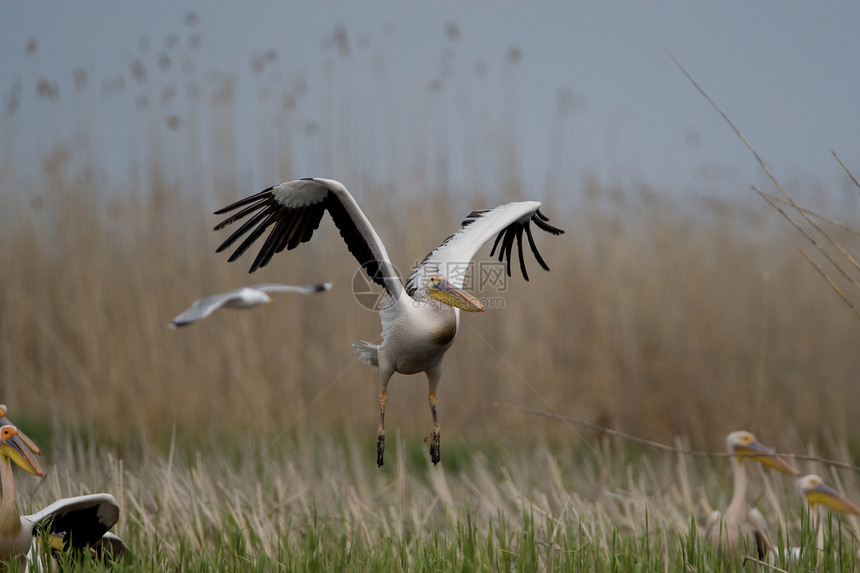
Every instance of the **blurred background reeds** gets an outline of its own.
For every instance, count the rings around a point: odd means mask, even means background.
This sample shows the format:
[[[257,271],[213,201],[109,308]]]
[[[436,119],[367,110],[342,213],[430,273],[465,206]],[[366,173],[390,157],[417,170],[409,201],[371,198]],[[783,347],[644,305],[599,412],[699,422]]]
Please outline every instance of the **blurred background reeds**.
[[[703,192],[685,196],[646,184],[616,184],[570,170],[569,118],[579,104],[574,93],[561,89],[546,180],[525,182],[518,163],[517,46],[494,61],[465,70],[455,50],[460,30],[452,21],[440,42],[440,68],[411,105],[422,110],[407,142],[393,141],[383,121],[377,133],[360,133],[350,92],[366,84],[355,78],[374,73],[385,83],[384,58],[356,55],[370,42],[337,25],[323,46],[322,86],[312,91],[296,63],[273,48],[250,57],[261,140],[259,166],[268,184],[306,175],[338,177],[353,191],[404,273],[453,230],[468,211],[523,197],[544,200],[544,210],[567,235],[537,238],[552,272],[532,272],[529,284],[517,276],[479,291],[500,307],[464,320],[457,344],[448,355],[439,406],[446,435],[517,442],[538,434],[568,440],[571,429],[498,409],[497,401],[541,408],[660,440],[682,435],[701,445],[717,446],[731,429],[775,430],[790,443],[857,435],[860,423],[851,413],[858,398],[856,340],[860,323],[797,251],[805,239],[752,191]],[[357,432],[373,441],[377,375],[358,363],[349,341],[379,335],[378,316],[357,304],[352,295],[357,268],[330,222],[324,222],[311,243],[277,257],[270,266],[248,277],[249,259],[230,264],[213,250],[224,235],[212,232],[214,209],[251,193],[259,176],[235,172],[236,77],[200,66],[195,50],[205,39],[190,12],[182,34],[141,40],[124,73],[103,75],[82,68],[57,79],[38,76],[38,39],[20,48],[33,62],[33,76],[20,79],[6,94],[0,263],[0,373],[5,401],[21,414],[54,427],[78,426],[120,445],[132,433],[163,442],[173,427],[188,438],[217,431],[268,434],[290,429],[300,433]],[[265,281],[299,283],[334,281],[333,292],[310,298],[283,296],[267,311],[221,314],[180,332],[166,328],[167,321],[199,296]],[[391,390],[390,424],[420,434],[429,420],[422,377],[396,377]],[[836,202],[843,224],[856,218],[857,188],[792,190],[807,208],[830,210]],[[118,175],[105,164],[111,157],[101,130],[122,125],[128,171]],[[40,125],[18,123],[21,99],[34,98]],[[493,114],[481,104],[495,82],[506,87]],[[451,170],[461,162],[472,167],[467,186],[457,186]],[[15,145],[23,129],[37,133],[35,152]],[[446,132],[450,120],[465,125],[456,143]],[[25,170],[17,158],[38,155],[37,167]],[[857,236],[830,225],[850,246]]]

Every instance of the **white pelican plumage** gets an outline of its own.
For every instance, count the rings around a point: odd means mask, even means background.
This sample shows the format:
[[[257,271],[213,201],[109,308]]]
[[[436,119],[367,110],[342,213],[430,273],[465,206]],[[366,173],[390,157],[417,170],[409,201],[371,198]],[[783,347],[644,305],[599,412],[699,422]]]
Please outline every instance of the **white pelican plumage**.
[[[285,182],[243,199],[215,212],[221,214],[237,211],[215,226],[216,231],[247,216],[251,216],[217,248],[219,253],[247,234],[228,260],[235,261],[262,235],[271,228],[249,272],[266,265],[276,253],[309,241],[327,210],[350,251],[372,280],[384,289],[386,297],[381,306],[382,342],[378,345],[361,341],[353,345],[364,362],[378,368],[380,384],[377,442],[377,465],[383,465],[384,439],[384,419],[388,382],[395,372],[405,374],[426,373],[429,386],[428,399],[433,421],[433,430],[427,437],[432,463],[439,463],[440,435],[436,405],[436,390],[441,378],[444,355],[453,342],[459,323],[459,310],[474,312],[484,310],[480,302],[462,290],[467,265],[482,246],[495,236],[491,257],[499,247],[499,261],[506,261],[509,276],[515,241],[523,275],[528,280],[522,246],[523,232],[536,259],[542,268],[550,270],[536,249],[530,223],[555,236],[564,232],[546,223],[549,219],[540,212],[540,202],[513,202],[492,209],[472,211],[462,223],[462,228],[444,241],[418,264],[404,286],[398,278],[381,239],[345,186],[334,180],[310,178]]]
[[[224,307],[243,309],[251,308],[261,304],[267,304],[273,302],[268,292],[285,292],[301,294],[312,294],[330,290],[332,282],[306,286],[296,286],[271,283],[239,288],[228,292],[212,295],[196,300],[189,309],[184,311],[171,321],[168,326],[172,328],[182,327],[205,318],[217,309]]]
[[[0,486],[2,493],[0,504],[0,561],[23,560],[34,542],[34,537],[43,531],[54,540],[60,539],[64,550],[91,548],[100,552],[106,543],[115,557],[119,555],[126,547],[119,538],[113,535],[107,540],[102,539],[106,532],[118,521],[119,507],[114,497],[109,494],[94,494],[61,499],[34,514],[22,516],[18,508],[11,461],[29,473],[40,477],[44,475],[40,464],[27,447],[21,447],[21,441],[14,439],[20,436],[20,432],[14,425],[0,426]]]
[[[725,442],[730,456],[733,472],[733,496],[724,513],[715,511],[710,514],[705,527],[705,538],[726,551],[736,549],[742,536],[754,542],[760,559],[770,550],[770,544],[766,535],[766,522],[760,511],[749,506],[746,498],[747,480],[743,462],[744,458],[751,459],[782,472],[792,475],[798,475],[797,471],[783,459],[775,455],[773,451],[757,441],[752,433],[745,431],[730,432]]]

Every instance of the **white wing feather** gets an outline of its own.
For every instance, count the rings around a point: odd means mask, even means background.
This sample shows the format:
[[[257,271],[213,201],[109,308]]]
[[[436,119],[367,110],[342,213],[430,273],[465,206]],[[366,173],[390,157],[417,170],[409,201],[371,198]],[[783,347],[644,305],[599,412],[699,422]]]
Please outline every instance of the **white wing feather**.
[[[425,283],[432,274],[442,274],[458,288],[462,288],[470,261],[481,247],[512,225],[526,226],[542,204],[534,201],[508,203],[489,210],[473,212],[463,223],[463,227],[430,253],[415,269],[407,282],[407,292],[412,293]]]

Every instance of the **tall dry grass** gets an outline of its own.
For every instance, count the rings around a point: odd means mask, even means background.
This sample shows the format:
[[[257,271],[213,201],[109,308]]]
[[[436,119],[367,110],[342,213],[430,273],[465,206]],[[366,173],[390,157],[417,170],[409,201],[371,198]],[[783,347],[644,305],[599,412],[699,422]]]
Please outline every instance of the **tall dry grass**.
[[[783,436],[788,446],[834,433],[846,437],[858,432],[850,407],[857,395],[854,376],[860,361],[853,345],[858,322],[795,251],[789,232],[756,232],[771,213],[739,205],[704,206],[694,215],[682,214],[669,200],[630,193],[608,209],[593,204],[575,212],[548,204],[545,211],[570,233],[559,238],[539,237],[551,273],[533,272],[529,284],[516,276],[508,282],[503,309],[464,319],[457,344],[448,354],[440,408],[446,435],[527,437],[536,421],[496,409],[495,401],[545,408],[659,439],[681,434],[713,446],[730,429],[743,427]],[[3,227],[0,286],[2,294],[2,374],[5,400],[18,412],[62,425],[88,424],[115,441],[133,429],[157,436],[174,423],[189,434],[223,429],[228,422],[235,431],[272,433],[295,423],[313,433],[332,426],[364,430],[372,442],[375,421],[376,375],[358,364],[349,344],[354,337],[376,338],[379,318],[353,301],[351,285],[356,267],[329,222],[323,225],[312,243],[282,255],[254,277],[246,276],[247,261],[230,264],[214,252],[213,218],[177,190],[146,197],[112,194],[83,183],[34,205],[4,194],[3,209],[17,216]],[[254,282],[276,281],[300,283],[334,280],[334,291],[317,297],[280,297],[270,310],[244,313],[224,312],[180,332],[166,328],[167,321],[199,296]],[[455,229],[457,218],[442,201],[428,208],[453,225],[433,230],[413,197],[396,198],[418,217],[391,225],[372,200],[363,202],[383,237],[395,238],[392,255],[403,268]],[[397,377],[391,391],[390,424],[421,433],[414,420],[429,422],[422,377]],[[544,428],[567,438],[569,429]]]
[[[123,509],[115,531],[134,549],[123,565],[131,571],[156,567],[183,568],[183,562],[211,564],[204,570],[219,570],[218,557],[254,570],[318,568],[303,560],[351,557],[351,570],[370,570],[366,555],[397,549],[397,570],[424,570],[420,559],[429,544],[444,549],[463,543],[465,523],[479,539],[501,540],[500,553],[479,548],[478,557],[494,559],[506,553],[515,560],[531,541],[540,547],[534,567],[504,567],[509,570],[551,570],[554,558],[561,563],[601,563],[606,557],[580,557],[591,550],[602,556],[618,543],[620,552],[629,551],[632,539],[645,535],[646,545],[656,546],[657,562],[676,570],[681,560],[679,546],[692,531],[690,523],[727,504],[729,496],[724,483],[728,461],[632,451],[622,443],[602,439],[592,450],[573,443],[552,449],[543,441],[528,449],[481,451],[464,442],[455,449],[456,470],[408,455],[411,444],[397,433],[391,436],[397,466],[380,472],[353,436],[321,439],[312,444],[286,439],[274,444],[243,438],[226,452],[192,453],[180,445],[164,453],[139,443],[134,459],[121,459],[108,449],[64,437],[51,443],[52,461],[45,467],[49,477],[40,482],[26,474],[19,478],[25,512],[64,496],[111,490]],[[749,466],[754,483],[749,494],[768,517],[772,541],[798,545],[801,535],[802,503],[789,482],[756,466]],[[734,559],[721,561],[710,555],[711,565],[741,571]],[[474,555],[462,555],[454,561],[481,570]]]
[[[362,60],[332,53],[336,64],[323,72],[333,95],[308,93],[297,86],[280,86],[293,99],[258,92],[267,124],[294,135],[272,148],[261,169],[279,180],[292,178],[295,148],[319,151],[320,163],[335,165],[384,239],[397,266],[404,271],[453,231],[464,214],[518,197],[547,198],[544,210],[567,235],[537,237],[552,272],[543,274],[532,261],[530,283],[514,276],[502,294],[504,309],[464,318],[456,346],[449,352],[439,397],[444,441],[459,437],[482,442],[491,438],[513,446],[540,438],[562,442],[588,437],[568,427],[500,409],[496,402],[535,406],[663,441],[682,434],[698,445],[718,448],[727,432],[744,427],[768,437],[783,451],[813,442],[824,448],[854,440],[860,424],[851,411],[858,398],[858,322],[794,249],[803,239],[758,198],[685,197],[650,189],[611,187],[591,178],[554,177],[545,187],[523,183],[516,172],[500,185],[476,168],[470,190],[451,188],[446,172],[460,153],[426,123],[413,133],[415,156],[400,150],[404,168],[391,168],[383,150],[399,147],[388,140],[368,150],[343,149],[344,134],[309,123],[309,101],[320,100],[324,121],[346,118],[344,131],[355,130],[343,86],[355,87]],[[225,75],[207,87],[190,50],[172,57],[184,63],[180,75],[132,74],[110,95],[125,112],[132,168],[124,182],[106,174],[97,142],[85,122],[74,137],[46,141],[39,169],[29,174],[5,162],[0,197],[0,376],[3,398],[19,419],[51,429],[78,427],[119,445],[137,435],[164,445],[173,427],[184,440],[214,434],[269,436],[289,432],[308,440],[343,430],[373,449],[378,379],[350,350],[352,338],[376,338],[379,317],[356,304],[350,289],[356,266],[330,222],[324,222],[311,243],[277,257],[268,268],[248,277],[249,259],[230,264],[213,250],[223,236],[211,232],[214,208],[256,191],[235,169],[235,83]],[[333,292],[315,297],[280,297],[271,309],[244,313],[223,312],[181,332],[167,329],[167,322],[199,296],[267,280],[294,283],[334,281]],[[389,427],[417,437],[430,428],[424,379],[397,376],[389,394]],[[496,118],[476,120],[465,141],[477,164],[517,155],[515,133],[497,147],[476,143]],[[47,93],[36,102],[55,120],[87,106]],[[456,75],[446,80],[468,110],[477,104],[469,78]],[[187,113],[164,96],[172,81],[188,88]],[[15,135],[23,128],[8,108],[5,134],[16,157]],[[515,62],[504,63],[506,81],[516,82]],[[201,124],[211,125],[213,138],[201,138]],[[263,68],[280,65],[277,57],[263,58]],[[88,89],[85,81],[69,89],[74,94]],[[362,165],[384,162],[382,173]],[[442,98],[436,85],[425,97]]]
[[[235,570],[380,570],[427,571],[445,569],[532,571],[616,569],[748,571],[740,555],[716,555],[699,534],[707,514],[728,504],[728,460],[637,450],[618,440],[602,439],[589,448],[572,441],[557,447],[536,439],[529,448],[505,448],[492,441],[476,446],[474,440],[455,440],[443,463],[434,468],[424,456],[411,455],[412,442],[394,431],[390,444],[396,464],[378,470],[357,435],[327,436],[310,441],[295,439],[260,440],[236,435],[230,445],[214,437],[201,452],[177,440],[166,450],[154,450],[144,441],[136,441],[131,452],[118,456],[115,450],[66,434],[45,445],[52,458],[45,466],[48,477],[41,481],[20,472],[17,485],[22,509],[27,513],[64,496],[101,491],[112,491],[123,510],[115,531],[133,549],[118,566],[119,571],[166,569],[210,571]],[[808,552],[804,562],[770,558],[773,565],[806,570],[816,563],[802,502],[791,481],[754,463],[746,467],[751,481],[748,497],[767,517],[771,542],[781,548],[803,545]],[[834,518],[826,534],[827,550],[817,558],[819,571],[851,571],[857,563],[851,523]],[[808,464],[803,470],[824,470]]]

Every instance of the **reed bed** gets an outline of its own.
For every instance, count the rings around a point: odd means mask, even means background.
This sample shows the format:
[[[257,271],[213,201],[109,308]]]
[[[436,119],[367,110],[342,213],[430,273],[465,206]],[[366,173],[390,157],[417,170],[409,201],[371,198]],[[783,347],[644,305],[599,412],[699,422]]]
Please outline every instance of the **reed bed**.
[[[497,401],[549,410],[655,439],[669,440],[680,434],[714,449],[728,432],[740,427],[778,435],[780,449],[789,450],[833,436],[846,441],[859,430],[850,409],[858,394],[854,374],[860,366],[853,343],[859,323],[795,249],[801,239],[767,223],[768,209],[722,203],[687,216],[667,198],[630,193],[606,207],[600,196],[584,208],[547,205],[545,211],[569,233],[559,238],[537,238],[552,271],[546,274],[533,263],[530,283],[513,276],[502,293],[489,288],[477,294],[501,300],[504,308],[464,318],[456,346],[448,354],[440,395],[440,416],[446,435],[527,437],[542,432],[569,439],[558,427],[496,408]],[[213,252],[219,237],[210,231],[214,219],[195,201],[165,190],[155,196],[117,196],[82,184],[73,192],[53,197],[49,188],[37,208],[12,195],[3,195],[3,211],[18,213],[2,229],[0,292],[3,307],[0,375],[4,381],[4,398],[26,421],[51,427],[87,427],[116,444],[141,431],[163,445],[175,423],[184,436],[232,429],[259,435],[295,426],[312,433],[336,427],[374,437],[377,381],[374,371],[360,365],[349,344],[353,339],[378,337],[378,316],[357,304],[351,293],[356,266],[328,221],[312,242],[279,257],[268,267],[249,278],[245,259],[232,264]],[[441,199],[417,210],[415,198],[397,197],[414,218],[397,221],[380,213],[372,194],[358,189],[356,194],[391,245],[395,262],[403,268],[454,231],[458,217]],[[333,291],[312,297],[280,296],[268,312],[223,312],[177,332],[167,328],[168,321],[200,296],[259,282],[309,283],[333,280]],[[425,381],[416,377],[394,377],[391,390],[390,426],[428,422]],[[454,221],[444,229],[429,229],[428,208],[439,221]],[[474,201],[459,213],[487,205]]]
[[[39,485],[21,476],[23,506],[34,509],[59,496],[111,490],[124,507],[119,533],[131,541],[136,561],[119,567],[162,567],[183,570],[426,570],[456,567],[462,570],[734,570],[738,566],[700,547],[696,527],[711,508],[724,506],[729,496],[726,460],[672,456],[602,439],[592,430],[499,407],[500,403],[531,407],[655,440],[721,451],[726,433],[747,428],[782,452],[810,451],[855,464],[860,426],[857,416],[860,323],[796,249],[808,241],[757,196],[728,189],[682,197],[674,190],[612,185],[554,163],[547,182],[525,184],[517,170],[516,131],[504,108],[495,117],[472,113],[487,90],[487,69],[476,66],[473,79],[455,72],[410,105],[439,114],[410,132],[413,155],[382,130],[378,147],[344,148],[345,135],[310,122],[310,102],[319,101],[323,122],[346,118],[346,134],[357,129],[343,86],[357,89],[363,60],[334,52],[323,73],[325,94],[308,93],[307,85],[266,83],[280,59],[264,51],[254,62],[263,131],[278,130],[279,142],[267,141],[260,168],[272,184],[298,175],[337,176],[353,191],[404,273],[452,231],[467,212],[524,197],[544,200],[544,211],[567,235],[536,238],[552,271],[546,274],[530,261],[530,283],[515,275],[500,288],[478,288],[477,294],[500,303],[482,316],[465,316],[439,391],[443,462],[430,468],[421,437],[431,424],[422,377],[394,377],[385,419],[395,445],[383,470],[373,467],[378,387],[375,371],[360,365],[349,344],[354,338],[376,339],[379,317],[356,303],[352,294],[357,267],[328,220],[311,241],[248,277],[248,258],[231,264],[213,251],[223,236],[212,232],[214,209],[259,190],[235,172],[235,83],[228,75],[204,74],[195,67],[193,29],[171,66],[146,49],[125,78],[106,77],[105,107],[121,108],[128,135],[129,172],[119,181],[106,173],[86,76],[74,75],[74,86],[48,82],[35,104],[40,110],[38,169],[20,169],[15,99],[30,91],[15,90],[3,117],[7,152],[0,175],[0,395],[17,423],[47,448],[49,476]],[[282,296],[266,311],[221,312],[199,324],[174,332],[167,322],[198,297],[261,282],[307,283],[333,281],[333,291],[313,297]],[[803,537],[800,503],[792,487],[761,471],[757,496],[788,546]],[[790,189],[808,207],[826,212],[838,200],[842,225],[856,220],[856,188],[821,195]],[[431,126],[458,102],[467,134],[461,150]],[[853,540],[835,521],[837,547],[822,571],[854,568]],[[857,474],[808,465],[858,499]],[[859,245],[854,231],[824,220],[823,229],[853,253]],[[472,169],[467,190],[452,186],[451,171],[464,154]],[[499,67],[504,81],[516,83],[516,59],[510,52]],[[313,173],[295,168],[296,151],[330,171]],[[71,137],[49,129],[70,116],[79,120]],[[168,94],[175,81],[187,90],[187,112]],[[502,179],[487,174],[493,157],[509,166]],[[570,126],[570,111],[561,106],[558,125]],[[560,130],[554,157],[569,150]],[[501,143],[485,136],[506,133]]]
[[[412,441],[393,434],[397,463],[379,471],[354,435],[328,436],[309,443],[291,434],[258,441],[244,436],[226,444],[218,439],[192,450],[175,441],[166,453],[141,442],[124,454],[71,435],[55,439],[46,460],[47,477],[42,481],[20,474],[19,496],[23,510],[36,509],[61,496],[111,490],[124,510],[115,531],[132,546],[132,554],[116,566],[116,570],[380,570],[425,571],[443,569],[479,571],[615,570],[730,571],[748,570],[742,558],[755,550],[727,556],[716,553],[701,538],[701,527],[709,511],[727,504],[728,460],[643,450],[616,440],[602,439],[591,445],[534,443],[531,448],[505,448],[494,442],[478,448],[473,441],[454,439],[444,463],[435,468],[421,456],[408,454]],[[808,530],[808,517],[791,481],[763,470],[751,465],[753,484],[750,499],[768,516],[772,541],[780,548],[815,544]],[[800,561],[774,556],[771,563],[778,567],[816,566],[821,571],[851,571],[856,565],[856,547],[850,523],[834,518],[827,530],[828,552],[816,558],[813,550]]]

